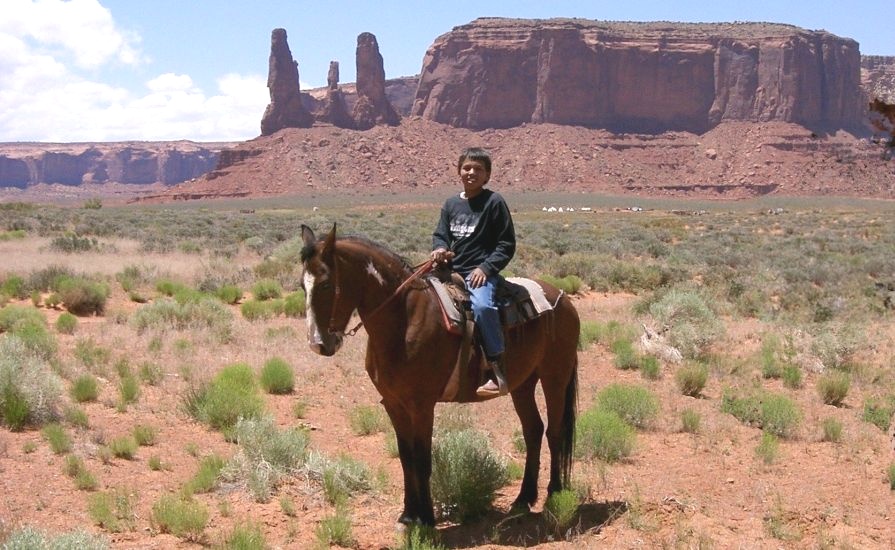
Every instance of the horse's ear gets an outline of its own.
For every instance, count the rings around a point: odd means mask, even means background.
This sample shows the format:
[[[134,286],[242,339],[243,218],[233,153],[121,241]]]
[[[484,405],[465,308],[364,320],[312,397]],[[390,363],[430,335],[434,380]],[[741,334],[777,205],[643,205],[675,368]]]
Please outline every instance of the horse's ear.
[[[324,245],[321,251],[322,256],[327,259],[331,258],[335,251],[336,237],[336,230],[337,228],[336,223],[334,223],[332,229],[328,235],[326,236]]]
[[[316,242],[316,238],[312,229],[302,223],[301,228],[301,235],[305,246],[309,246],[314,244]]]

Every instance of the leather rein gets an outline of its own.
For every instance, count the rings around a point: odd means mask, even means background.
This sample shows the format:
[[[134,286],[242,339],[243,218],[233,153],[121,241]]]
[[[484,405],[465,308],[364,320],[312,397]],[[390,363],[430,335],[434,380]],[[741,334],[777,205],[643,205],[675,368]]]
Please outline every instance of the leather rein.
[[[395,289],[393,293],[381,303],[367,316],[367,320],[371,319],[383,309],[411,283],[432,270],[435,262],[430,259],[414,267],[415,271]],[[338,259],[334,263],[335,277],[336,281],[335,288],[335,295],[333,309],[334,314],[340,295],[340,280],[338,270]],[[350,336],[354,336],[360,328],[364,325],[364,321],[362,320],[344,334]],[[330,332],[333,332],[332,327],[332,317],[330,320]]]

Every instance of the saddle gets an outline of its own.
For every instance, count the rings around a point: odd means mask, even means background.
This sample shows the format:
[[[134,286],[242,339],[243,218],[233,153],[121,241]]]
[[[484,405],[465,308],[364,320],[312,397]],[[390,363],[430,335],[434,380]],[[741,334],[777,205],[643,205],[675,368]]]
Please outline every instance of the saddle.
[[[476,402],[475,390],[483,381],[484,354],[479,343],[471,309],[470,295],[463,278],[447,269],[439,268],[427,277],[427,282],[437,298],[442,314],[443,326],[450,333],[461,337],[462,341],[455,368],[440,401]],[[530,279],[513,277],[500,280],[497,290],[497,300],[503,329],[516,327],[536,318],[553,309],[554,305],[547,300],[543,290],[538,283]]]

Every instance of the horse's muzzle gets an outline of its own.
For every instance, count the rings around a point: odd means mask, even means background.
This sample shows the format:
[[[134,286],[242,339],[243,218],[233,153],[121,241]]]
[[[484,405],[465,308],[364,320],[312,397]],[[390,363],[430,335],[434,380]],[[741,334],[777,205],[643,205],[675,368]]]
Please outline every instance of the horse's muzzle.
[[[330,333],[330,334],[322,338],[321,341],[311,343],[310,346],[314,352],[320,355],[328,357],[332,356],[339,351],[343,343],[343,333]]]

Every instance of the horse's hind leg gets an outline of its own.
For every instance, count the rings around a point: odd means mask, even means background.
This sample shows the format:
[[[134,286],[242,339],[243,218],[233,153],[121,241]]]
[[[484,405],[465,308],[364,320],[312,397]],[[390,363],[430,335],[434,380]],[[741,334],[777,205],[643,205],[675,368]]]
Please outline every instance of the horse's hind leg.
[[[537,486],[540,464],[540,453],[544,431],[544,425],[539,413],[535,399],[535,386],[538,379],[533,374],[529,379],[512,392],[513,404],[521,422],[523,435],[526,447],[526,457],[524,475],[520,491],[512,506],[528,509],[536,502],[538,494]]]

